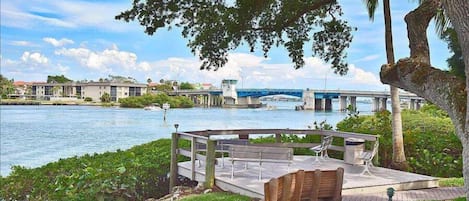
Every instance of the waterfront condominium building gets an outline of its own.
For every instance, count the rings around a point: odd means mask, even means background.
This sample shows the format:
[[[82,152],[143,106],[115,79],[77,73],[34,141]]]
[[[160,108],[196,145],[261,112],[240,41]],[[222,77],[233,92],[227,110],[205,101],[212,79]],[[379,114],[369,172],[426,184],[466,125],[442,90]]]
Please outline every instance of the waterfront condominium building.
[[[140,96],[146,93],[147,89],[147,84],[129,83],[105,82],[88,82],[84,83],[74,82],[70,82],[68,83],[33,83],[31,91],[32,96],[36,97],[36,99],[45,100],[49,100],[52,98],[69,98],[84,99],[88,97],[95,101],[100,101],[101,97],[106,93],[110,94],[111,101],[116,102],[121,98],[124,98],[132,96]]]

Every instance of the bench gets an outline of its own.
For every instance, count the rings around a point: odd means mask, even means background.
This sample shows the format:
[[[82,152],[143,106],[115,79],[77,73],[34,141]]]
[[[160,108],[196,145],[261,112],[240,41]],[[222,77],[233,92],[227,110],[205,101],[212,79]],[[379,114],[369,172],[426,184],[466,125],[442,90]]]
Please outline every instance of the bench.
[[[229,145],[248,145],[249,143],[249,139],[219,139],[215,141],[217,142],[217,144],[215,148],[215,152],[217,153],[221,153],[221,163],[222,169],[224,166],[224,155],[225,153],[229,153]],[[197,143],[196,147],[197,151],[198,152],[202,151],[206,151],[206,144]],[[199,159],[198,165],[200,168],[200,161]]]
[[[234,177],[234,164],[236,161],[249,162],[255,162],[259,163],[259,175],[258,177],[260,181],[262,178],[262,163],[284,163],[288,164],[288,169],[293,159],[293,148],[273,147],[254,146],[240,145],[229,145],[229,151],[230,158],[228,159],[232,162],[231,179],[235,178]],[[247,168],[247,162],[244,167]]]

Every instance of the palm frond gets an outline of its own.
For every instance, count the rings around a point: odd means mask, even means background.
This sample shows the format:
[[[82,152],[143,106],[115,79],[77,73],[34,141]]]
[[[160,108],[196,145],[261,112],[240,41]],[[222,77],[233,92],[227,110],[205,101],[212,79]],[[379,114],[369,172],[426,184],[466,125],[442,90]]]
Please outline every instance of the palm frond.
[[[369,18],[372,21],[374,21],[374,17],[376,10],[378,6],[379,5],[378,0],[363,0],[363,2],[364,2],[368,12]]]

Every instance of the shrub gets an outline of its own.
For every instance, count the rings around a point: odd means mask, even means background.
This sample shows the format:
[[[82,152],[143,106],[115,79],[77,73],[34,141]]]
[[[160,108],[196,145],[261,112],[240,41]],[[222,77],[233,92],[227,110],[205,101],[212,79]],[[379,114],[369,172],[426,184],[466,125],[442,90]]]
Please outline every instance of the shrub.
[[[87,102],[91,102],[92,100],[92,98],[90,97],[85,97],[84,101]]]
[[[405,153],[412,172],[440,177],[462,177],[462,146],[454,131],[454,127],[447,114],[431,105],[425,106],[420,110],[415,111],[407,110],[402,111],[403,132]],[[386,111],[382,112],[378,112],[373,115],[367,116],[350,116],[337,124],[338,130],[352,132],[372,134],[377,134],[381,135],[380,141],[379,160],[382,167],[389,167],[392,157],[392,143],[391,114]]]
[[[101,97],[100,99],[102,101],[100,102],[107,103],[111,102],[111,97],[109,93],[104,93]]]
[[[172,109],[173,108],[189,108],[194,106],[194,104],[189,98],[181,96],[171,97],[163,93],[159,93],[161,94],[146,94],[142,96],[138,96],[130,97],[119,99],[120,106],[123,107],[138,108],[142,108],[145,106],[157,103],[162,106],[165,103],[169,103]]]
[[[137,146],[125,151],[108,152],[100,154],[86,155],[79,157],[73,157],[53,162],[38,168],[30,169],[18,166],[14,166],[11,174],[7,177],[0,177],[0,200],[144,200],[148,198],[157,198],[167,194],[169,189],[169,180],[167,176],[170,164],[170,155],[171,139],[160,139],[160,140]],[[182,143],[181,146],[187,146]]]

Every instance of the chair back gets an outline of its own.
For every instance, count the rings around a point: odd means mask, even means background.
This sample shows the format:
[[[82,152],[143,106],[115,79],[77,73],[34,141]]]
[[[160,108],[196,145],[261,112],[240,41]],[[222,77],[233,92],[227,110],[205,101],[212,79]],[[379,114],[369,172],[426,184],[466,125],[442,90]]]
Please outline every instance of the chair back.
[[[339,168],[336,170],[324,170],[306,171],[300,170],[294,173],[290,173],[281,177],[272,179],[264,185],[265,201],[274,201],[293,200],[291,201],[306,200],[314,201],[321,200],[327,200],[340,201],[342,198],[342,191],[344,168]]]
[[[304,173],[303,169],[293,173],[289,173],[278,178],[273,178],[268,182],[264,184],[264,195],[265,201],[300,201],[302,185],[305,183],[303,181],[304,177]]]

